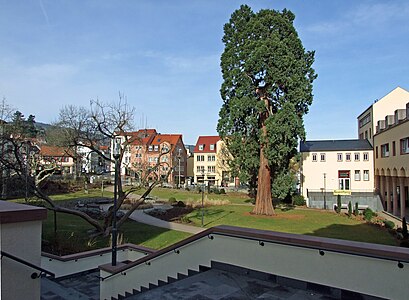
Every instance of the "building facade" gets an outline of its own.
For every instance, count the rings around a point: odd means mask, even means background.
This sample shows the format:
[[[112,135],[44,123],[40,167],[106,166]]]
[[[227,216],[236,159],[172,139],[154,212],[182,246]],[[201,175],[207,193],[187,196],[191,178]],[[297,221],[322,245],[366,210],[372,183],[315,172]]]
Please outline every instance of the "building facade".
[[[319,196],[320,194],[333,195],[341,194],[346,196],[363,195],[367,195],[371,199],[374,191],[373,156],[373,148],[367,140],[324,140],[320,141],[305,141],[300,143],[300,150],[302,158],[300,172],[301,193],[307,199],[311,199],[312,195]],[[377,208],[377,204],[373,204],[373,208]],[[364,200],[366,202],[372,200]]]
[[[409,185],[409,100],[403,109],[396,109],[393,114],[384,118],[389,121],[382,124],[382,120],[378,121],[378,125],[374,137],[375,159],[375,186],[381,197],[384,205],[385,210],[399,217],[408,217],[407,209],[409,206],[409,193],[408,189]]]
[[[362,113],[358,117],[358,139],[367,139],[371,145],[374,145],[373,140],[373,136],[376,132],[376,128],[378,125],[378,121],[381,121],[380,126],[385,128],[385,124],[382,122],[386,122],[386,127],[389,120],[384,118],[389,115],[394,115],[396,108],[404,108],[407,102],[409,102],[409,91],[406,90],[400,87],[397,87],[389,93],[382,98],[376,101]]]
[[[194,149],[194,165],[193,169],[194,175],[194,181],[199,184],[206,183],[213,185],[225,187],[238,185],[234,177],[232,179],[228,163],[231,158],[231,155],[227,149],[225,143],[221,140],[219,136],[199,136],[199,137]]]

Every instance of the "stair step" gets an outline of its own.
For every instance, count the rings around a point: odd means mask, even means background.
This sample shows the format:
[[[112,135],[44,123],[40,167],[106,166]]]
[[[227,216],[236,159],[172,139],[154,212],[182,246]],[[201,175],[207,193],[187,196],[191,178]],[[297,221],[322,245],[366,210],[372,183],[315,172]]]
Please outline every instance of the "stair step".
[[[167,284],[168,284],[168,282],[160,280],[158,280],[158,286],[161,287],[159,286],[163,286]]]
[[[136,295],[140,293],[141,292],[135,289],[131,290],[133,291],[133,295]]]
[[[206,266],[202,265],[199,265],[199,272],[203,272],[211,270],[211,267]]]
[[[180,280],[184,279],[188,277],[189,276],[182,273],[177,273],[177,279]]]
[[[150,289],[144,286],[141,286],[140,289],[141,289],[141,293],[144,292],[148,291]]]
[[[168,278],[167,282],[170,283],[172,283],[178,280],[179,279],[177,279],[173,277],[168,276],[167,278]]]
[[[197,274],[201,272],[197,271],[194,270],[188,269],[188,275],[186,276],[192,276]]]
[[[158,285],[151,283],[149,283],[149,290],[153,289],[157,287],[158,287]]]

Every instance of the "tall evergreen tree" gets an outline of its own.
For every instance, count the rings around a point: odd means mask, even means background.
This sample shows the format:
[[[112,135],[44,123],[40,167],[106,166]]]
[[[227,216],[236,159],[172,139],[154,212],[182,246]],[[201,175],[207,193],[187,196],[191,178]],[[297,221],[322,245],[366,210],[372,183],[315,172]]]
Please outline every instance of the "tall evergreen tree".
[[[293,24],[295,16],[291,11],[285,9],[281,12],[274,10],[264,10],[254,13],[249,6],[243,5],[233,13],[229,22],[225,24],[223,41],[226,46],[220,60],[223,79],[221,94],[223,104],[219,114],[218,132],[227,143],[228,147],[234,158],[231,164],[233,171],[239,174],[240,178],[252,182],[257,176],[257,187],[256,204],[253,213],[269,215],[274,214],[271,187],[276,177],[288,171],[290,159],[295,155],[298,139],[304,137],[303,115],[307,113],[313,99],[312,84],[316,76],[312,65],[314,61],[314,51],[305,51]]]

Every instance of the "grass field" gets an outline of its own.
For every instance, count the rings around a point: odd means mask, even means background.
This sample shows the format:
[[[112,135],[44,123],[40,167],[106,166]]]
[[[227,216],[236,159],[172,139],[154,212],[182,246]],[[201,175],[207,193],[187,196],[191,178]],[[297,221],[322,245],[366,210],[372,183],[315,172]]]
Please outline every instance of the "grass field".
[[[91,250],[110,246],[110,242],[108,237],[99,237],[95,239],[89,239],[89,232],[94,228],[79,217],[61,213],[57,213],[57,231],[59,243],[61,250],[72,249],[76,252]],[[160,249],[184,239],[190,236],[190,234],[147,225],[129,220],[120,228],[119,233],[122,243],[131,243],[144,246],[155,249]],[[54,214],[48,211],[48,217],[43,223],[43,240],[51,241],[55,241],[54,226]]]
[[[392,235],[385,229],[375,225],[366,223],[362,221],[350,218],[343,214],[339,215],[334,212],[325,212],[320,210],[304,209],[294,209],[286,210],[276,209],[276,216],[271,217],[263,216],[258,216],[250,214],[252,208],[247,206],[231,205],[226,206],[217,206],[205,208],[204,221],[204,227],[211,227],[221,225],[228,225],[275,231],[324,237],[390,245],[397,245],[396,241]],[[186,217],[197,226],[201,226],[201,209],[197,209]]]

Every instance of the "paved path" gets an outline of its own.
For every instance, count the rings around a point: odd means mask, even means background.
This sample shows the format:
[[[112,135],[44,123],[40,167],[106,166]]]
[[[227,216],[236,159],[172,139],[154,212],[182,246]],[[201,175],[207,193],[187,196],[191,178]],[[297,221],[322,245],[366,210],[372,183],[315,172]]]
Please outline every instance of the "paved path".
[[[207,228],[204,228],[188,225],[172,222],[168,222],[151,216],[147,214],[142,210],[135,210],[130,216],[129,218],[135,221],[146,224],[163,228],[185,232],[195,234],[203,231]],[[106,205],[101,205],[102,210],[107,210],[112,204],[108,204]]]

